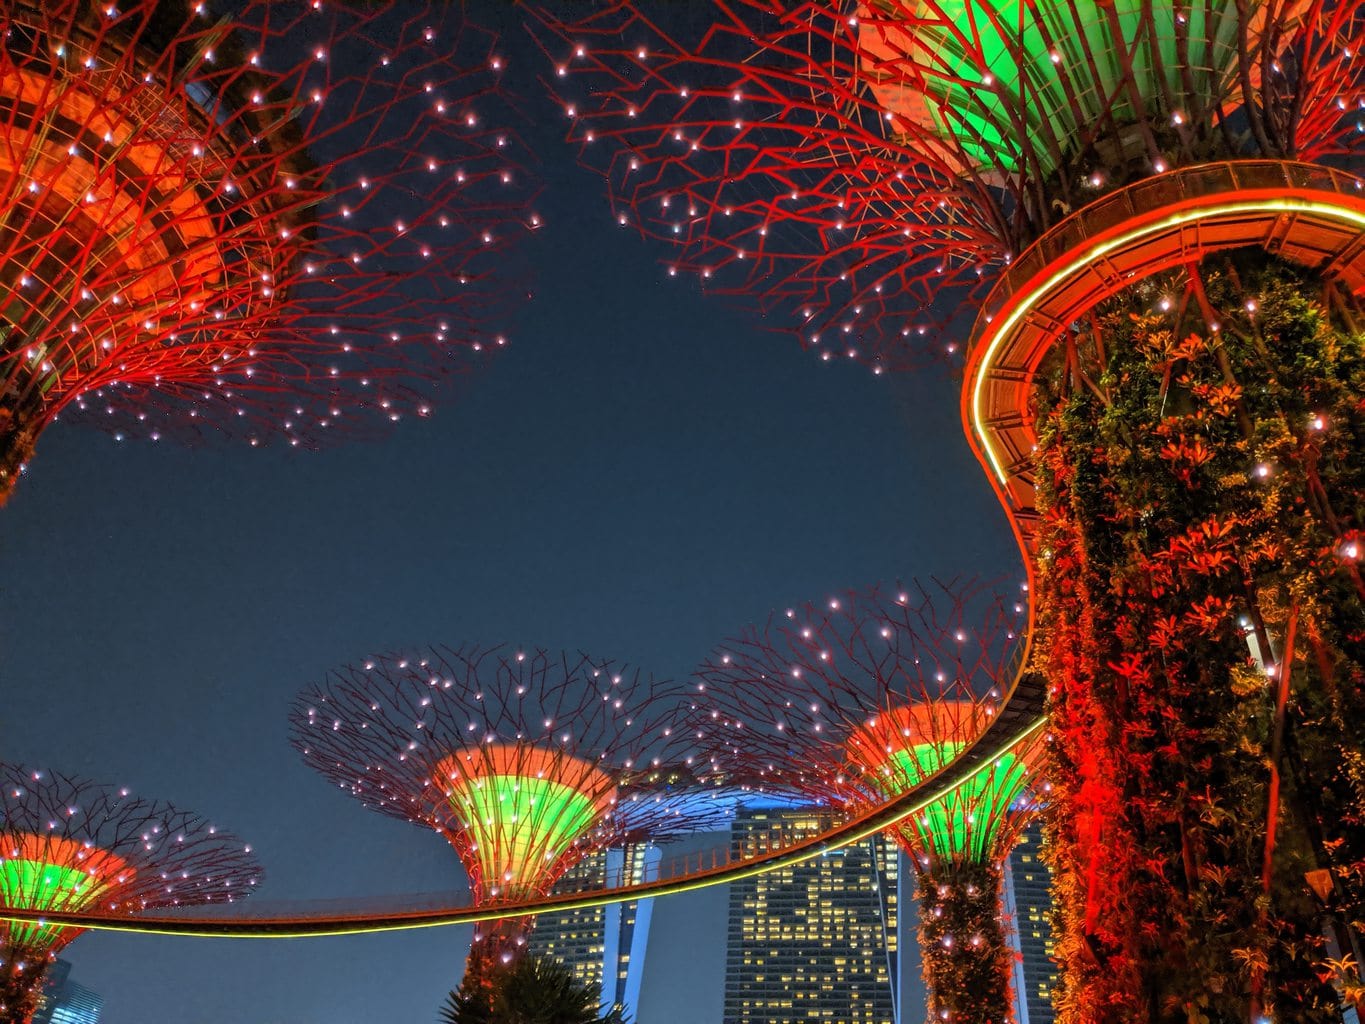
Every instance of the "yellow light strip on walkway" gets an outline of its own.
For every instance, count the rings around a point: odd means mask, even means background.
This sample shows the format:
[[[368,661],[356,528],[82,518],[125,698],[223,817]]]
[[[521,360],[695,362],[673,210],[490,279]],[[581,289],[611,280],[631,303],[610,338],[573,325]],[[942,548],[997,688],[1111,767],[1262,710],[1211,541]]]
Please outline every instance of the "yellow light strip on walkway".
[[[973,385],[971,429],[980,440],[1001,487],[1007,487],[1008,477],[990,437],[980,425],[983,421],[982,396],[991,363],[1008,333],[1053,289],[1086,265],[1148,235],[1156,234],[1209,218],[1248,213],[1305,213],[1322,215],[1365,231],[1365,214],[1342,206],[1315,200],[1287,198],[1252,202],[1235,202],[1183,211],[1085,249],[1028,295],[994,331]]]
[[[930,794],[900,807],[899,802],[915,795],[913,790],[856,821],[792,849],[775,851],[733,867],[605,892],[582,894],[568,901],[561,898],[535,903],[464,909],[410,921],[388,919],[372,923],[350,921],[298,931],[274,930],[267,923],[253,924],[225,919],[223,929],[199,928],[181,929],[131,918],[124,920],[79,919],[79,927],[95,930],[189,937],[226,938],[304,938],[351,935],[429,928],[543,912],[584,909],[613,903],[686,892],[753,877],[776,869],[811,860],[827,852],[869,838],[949,795],[957,787],[992,767],[998,754],[1019,745],[1047,724],[1040,716],[1000,746],[995,754],[961,778],[935,788]],[[18,917],[0,909],[0,921],[33,921],[34,915]]]

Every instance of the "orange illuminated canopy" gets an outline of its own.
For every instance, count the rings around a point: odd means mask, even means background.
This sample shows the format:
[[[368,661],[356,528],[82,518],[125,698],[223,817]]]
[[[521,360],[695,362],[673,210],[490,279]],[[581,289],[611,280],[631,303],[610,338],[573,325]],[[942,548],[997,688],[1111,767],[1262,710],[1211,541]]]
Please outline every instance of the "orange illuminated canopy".
[[[574,861],[578,842],[604,820],[615,803],[617,784],[615,778],[592,763],[557,750],[536,745],[495,743],[461,751],[440,761],[435,775],[464,834],[456,845],[462,854],[473,885],[486,897],[510,898],[543,891]]]
[[[8,906],[51,911],[78,911],[90,909],[106,895],[114,895],[133,880],[135,872],[124,859],[106,851],[61,836],[20,833],[4,836],[0,842],[0,900]],[[7,942],[14,949],[49,949],[64,945],[79,934],[82,929],[11,921],[7,926]]]
[[[925,780],[948,766],[984,732],[990,721],[985,703],[946,699],[898,706],[883,711],[850,733],[845,755],[861,776],[863,785],[874,792],[878,800],[891,800],[915,789]],[[900,825],[894,834],[910,852],[929,854],[940,860],[966,859],[986,862],[995,855],[996,838],[1002,833],[1008,815],[1026,787],[1029,769],[1018,751],[1002,752],[989,769],[977,773]]]

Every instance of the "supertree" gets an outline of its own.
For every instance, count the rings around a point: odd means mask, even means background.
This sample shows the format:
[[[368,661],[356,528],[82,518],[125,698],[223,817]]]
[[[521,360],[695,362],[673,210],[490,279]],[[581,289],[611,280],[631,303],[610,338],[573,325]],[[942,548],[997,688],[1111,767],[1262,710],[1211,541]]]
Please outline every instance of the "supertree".
[[[712,770],[777,792],[796,793],[851,816],[911,790],[955,758],[984,732],[1000,702],[1002,682],[1023,641],[1015,631],[1023,616],[977,585],[943,586],[936,583],[883,591],[875,588],[792,609],[721,643],[696,673],[690,713],[693,739]],[[1001,864],[1018,832],[1036,807],[1025,791],[1044,750],[1036,734],[996,757],[979,772],[889,832],[917,869],[921,946],[931,1019],[1000,1024],[1012,1018],[1010,986],[1012,956],[1001,919]]]
[[[542,17],[574,137],[605,167],[621,221],[680,243],[673,266],[724,289],[754,292],[823,356],[865,359],[879,372],[965,354],[962,406],[968,438],[1006,508],[1028,563],[1036,621],[1033,665],[1047,677],[1056,769],[1052,841],[1063,1020],[1328,1020],[1337,1012],[1328,974],[1357,999],[1365,841],[1365,761],[1356,724],[1365,708],[1365,587],[1359,574],[1365,373],[1358,330],[1365,187],[1345,172],[1360,139],[1365,3],[1280,0],[1227,4],[972,0],[780,3],[718,0],[709,11],[654,23],[631,3],[612,4],[571,25]],[[1321,907],[1303,882],[1306,872],[1327,880]]]
[[[23,766],[0,763],[0,905],[28,911],[82,912],[96,910],[112,917],[162,909],[234,902],[252,893],[262,872],[249,846],[195,814],[132,795],[129,790]],[[60,950],[83,932],[83,927],[32,922],[8,922],[0,933],[0,1018],[9,1024],[27,1024],[34,1014],[46,972]]]
[[[450,11],[414,5],[246,2],[223,7],[183,0],[134,0],[120,4],[61,0],[6,4],[0,15],[0,269],[7,297],[0,314],[0,502],[11,489],[42,430],[58,416],[152,438],[224,434],[258,446],[275,437],[300,448],[430,411],[420,384],[464,373],[504,341],[493,329],[514,282],[494,262],[508,238],[534,223],[515,136],[489,121],[505,116],[498,83],[504,61],[489,38]]]
[[[628,667],[578,654],[467,645],[433,648],[418,655],[382,655],[338,670],[298,695],[291,714],[291,740],[305,762],[372,809],[437,832],[450,843],[466,871],[475,905],[511,904],[548,893],[555,881],[587,854],[621,844],[663,839],[696,826],[697,806],[667,799],[670,778],[691,786],[690,764],[672,727],[681,691]],[[466,968],[465,993],[477,993],[493,971],[521,955],[532,920],[523,915],[477,928]]]

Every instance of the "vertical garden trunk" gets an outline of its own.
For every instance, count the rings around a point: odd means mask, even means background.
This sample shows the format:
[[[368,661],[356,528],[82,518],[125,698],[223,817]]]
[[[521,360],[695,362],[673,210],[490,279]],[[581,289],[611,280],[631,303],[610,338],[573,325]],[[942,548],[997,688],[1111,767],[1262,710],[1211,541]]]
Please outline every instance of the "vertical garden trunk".
[[[1305,872],[1328,868],[1335,876],[1335,910],[1356,921],[1365,857],[1365,594],[1356,562],[1365,488],[1365,366],[1352,306],[1316,277],[1257,251],[1214,257],[1182,274],[1152,279],[1117,300],[1052,358],[1035,395],[1039,440],[1038,666],[1049,679],[1056,773],[1052,840],[1062,981],[1059,1020],[1157,1022],[1340,1021],[1339,999],[1355,982],[1355,970],[1328,951],[1320,906],[1305,881]]]
[[[0,371],[0,508],[4,506],[25,465],[31,460],[40,428],[41,418],[41,409],[29,409],[6,393],[7,383]],[[4,364],[0,362],[1,372]]]
[[[1011,975],[1012,950],[1006,943],[1001,918],[1001,872],[998,866],[964,860],[933,864],[919,872],[917,890],[920,911],[919,944],[929,996],[929,1020],[959,1024],[1004,1024],[1012,1018]]]
[[[465,981],[460,988],[462,992],[469,983],[486,988],[492,975],[525,955],[528,937],[535,918],[529,917],[515,917],[483,922],[476,924],[465,969]]]
[[[29,1024],[38,1007],[38,1002],[49,963],[49,959],[41,955],[31,960],[20,959],[16,962],[6,962],[0,965],[0,1024]]]

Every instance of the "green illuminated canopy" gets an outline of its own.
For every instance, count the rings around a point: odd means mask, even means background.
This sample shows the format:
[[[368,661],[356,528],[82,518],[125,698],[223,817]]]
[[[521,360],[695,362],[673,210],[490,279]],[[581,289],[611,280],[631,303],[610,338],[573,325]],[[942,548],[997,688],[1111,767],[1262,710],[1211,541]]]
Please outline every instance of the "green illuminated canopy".
[[[449,803],[460,826],[461,836],[457,842],[477,899],[525,896],[546,890],[568,865],[575,842],[591,831],[610,808],[617,787],[611,777],[588,762],[532,747],[501,746],[483,748],[442,762],[440,769]]]
[[[1010,807],[1025,789],[1027,769],[1012,751],[1001,755],[994,767],[972,777],[943,800],[932,804],[911,821],[902,824],[901,831],[915,849],[927,849],[942,859],[990,860],[994,853],[996,840]],[[926,744],[895,752],[887,766],[895,794],[908,790],[951,760],[964,745],[958,743],[936,747]]]
[[[876,792],[882,801],[909,791],[952,761],[984,729],[984,710],[968,701],[942,700],[885,712],[851,735],[847,750],[849,758],[860,771],[862,783]],[[997,842],[1010,814],[1010,808],[1025,790],[1030,769],[1014,751],[1000,753],[991,766],[969,777],[941,800],[936,801],[899,826],[895,837],[911,852],[941,861],[964,860],[987,862],[997,856]]]
[[[1177,4],[1128,0],[906,0],[906,12],[887,13],[883,4],[861,4],[859,38],[862,66],[881,105],[894,116],[950,141],[949,150],[960,149],[971,169],[1016,173],[1025,151],[1037,155],[1041,174],[1052,172],[1070,143],[1093,136],[1097,125],[1109,136],[1143,120],[1163,126],[1179,115],[1180,98],[1192,90],[1217,106],[1237,106],[1239,92],[1239,22],[1235,3]],[[1255,53],[1265,16],[1263,3],[1251,0],[1249,52]]]
[[[119,858],[98,849],[88,849],[80,844],[57,836],[20,835],[8,838],[9,848],[0,852],[0,899],[5,905],[39,910],[74,911],[88,909],[116,884],[132,878],[132,870]],[[12,922],[7,925],[6,939],[11,948],[43,950],[60,947],[80,933],[80,928]]]

